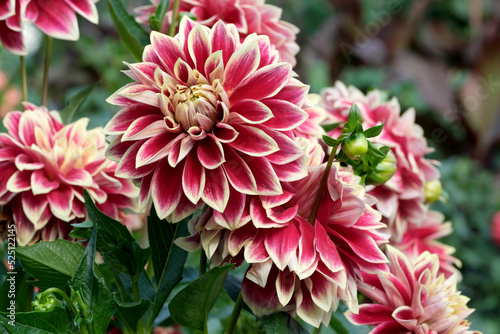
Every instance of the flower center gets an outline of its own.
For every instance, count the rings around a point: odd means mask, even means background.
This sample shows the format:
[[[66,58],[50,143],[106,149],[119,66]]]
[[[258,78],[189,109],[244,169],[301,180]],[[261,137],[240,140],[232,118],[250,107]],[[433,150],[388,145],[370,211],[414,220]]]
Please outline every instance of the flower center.
[[[205,84],[200,84],[188,87],[184,85],[178,84],[176,87],[176,92],[172,99],[172,103],[175,115],[175,120],[181,124],[182,128],[186,131],[194,126],[199,127],[206,131],[211,131],[218,119],[218,113],[216,108],[217,104],[217,99],[211,85]]]

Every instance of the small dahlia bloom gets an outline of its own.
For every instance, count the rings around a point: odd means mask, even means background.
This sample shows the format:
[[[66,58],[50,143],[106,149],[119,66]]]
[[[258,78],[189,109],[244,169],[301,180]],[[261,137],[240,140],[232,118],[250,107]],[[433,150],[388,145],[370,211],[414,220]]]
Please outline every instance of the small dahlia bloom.
[[[408,258],[415,259],[425,251],[438,255],[440,266],[439,264],[440,273],[444,273],[446,278],[450,277],[454,274],[457,275],[457,279],[461,278],[460,272],[454,266],[461,267],[461,261],[451,255],[456,251],[454,247],[442,243],[436,240],[449,235],[453,232],[451,222],[444,222],[444,215],[436,211],[428,211],[424,220],[421,224],[417,225],[409,222],[407,231],[404,234],[400,242],[390,244],[402,251]]]
[[[322,92],[323,104],[328,114],[328,120],[324,123],[345,123],[348,119],[349,110],[352,105],[357,104],[362,118],[364,128],[375,126],[385,121],[384,127],[381,134],[375,138],[371,139],[373,143],[390,146],[397,160],[397,172],[388,182],[380,186],[371,186],[367,188],[370,194],[377,198],[378,202],[376,207],[382,214],[393,235],[392,240],[399,241],[407,228],[408,220],[419,225],[425,217],[426,210],[424,192],[425,183],[439,178],[439,173],[435,166],[436,162],[424,157],[433,150],[428,146],[421,127],[415,124],[415,109],[410,109],[401,115],[400,106],[396,98],[387,101],[382,91],[374,90],[365,95],[353,86],[346,87],[343,83],[337,82],[334,87],[325,88]],[[329,132],[330,136],[337,137],[340,133],[341,127]]]
[[[387,236],[379,231],[386,226],[380,222],[381,215],[371,207],[375,199],[365,194],[363,186],[359,185],[360,178],[347,169],[335,164],[332,168],[327,186],[314,223],[310,224],[307,220],[311,214],[312,208],[326,164],[310,166],[307,178],[287,184],[281,196],[253,196],[234,208],[239,208],[238,212],[231,210],[221,214],[207,209],[191,223],[192,236],[178,242],[182,247],[192,250],[202,247],[213,264],[221,264],[230,261],[238,264],[244,261],[251,264],[242,283],[242,298],[257,316],[279,311],[295,313],[309,324],[318,327],[321,323],[328,324],[333,311],[341,299],[350,309],[357,310],[357,295],[356,282],[361,272],[381,273],[387,271],[386,258],[379,248],[380,244],[387,242]]]
[[[179,12],[188,12],[194,16],[197,22],[208,27],[212,27],[220,20],[226,23],[230,23],[235,25],[239,33],[242,42],[249,35],[255,33],[259,35],[264,35],[269,37],[272,48],[279,51],[280,61],[287,62],[294,66],[296,62],[295,56],[298,52],[300,48],[295,41],[299,29],[295,26],[287,22],[281,20],[282,9],[273,5],[265,4],[265,0],[180,0]],[[141,23],[148,23],[150,14],[154,14],[161,0],[151,0],[152,5],[138,7],[136,11],[139,15],[136,20]],[[172,20],[173,2],[172,1],[160,32],[167,33]]]
[[[456,286],[456,276],[452,275],[448,278],[439,273],[439,260],[437,255],[426,251],[413,261],[395,248],[388,246],[387,251],[390,262],[390,273],[378,275],[363,273],[363,283],[359,284],[358,289],[367,297],[373,300],[373,304],[364,304],[359,306],[359,313],[346,312],[346,316],[353,324],[376,326],[369,334],[401,333],[408,334],[471,334],[479,332],[468,331],[470,324],[466,319],[474,310],[467,307],[468,298],[461,295]]]
[[[70,224],[83,221],[86,216],[83,194],[84,187],[95,201],[98,208],[116,220],[124,217],[120,210],[135,208],[134,201],[137,191],[131,182],[114,176],[116,164],[105,158],[106,141],[100,129],[86,130],[88,119],[81,119],[69,125],[63,125],[57,112],[49,112],[45,107],[37,107],[31,104],[25,104],[26,112],[10,112],[4,119],[4,125],[9,132],[0,134],[0,205],[2,214],[12,218],[16,226],[17,243],[22,246],[42,240],[48,241],[67,237],[72,228]]]
[[[6,49],[10,52],[19,55],[26,55],[27,51],[23,39],[23,24],[31,22],[47,35],[57,39],[70,40],[78,40],[79,36],[79,31],[77,17],[77,13],[93,23],[97,24],[98,20],[98,15],[94,0],[0,0],[0,40]]]
[[[321,97],[317,94],[309,94],[307,99],[303,107],[308,115],[307,119],[293,131],[296,136],[317,141],[322,140],[322,136],[326,133],[322,126],[321,126],[327,118],[327,113],[325,109],[321,106]]]
[[[135,180],[141,187],[139,202],[141,208],[152,201],[161,219],[168,217],[171,221],[176,222],[194,212],[203,202],[219,212],[225,212],[231,193],[268,196],[283,194],[282,183],[298,180],[306,175],[303,152],[296,142],[292,131],[308,117],[301,107],[307,95],[308,87],[291,77],[291,65],[278,61],[277,52],[273,51],[266,36],[249,35],[241,44],[236,26],[218,21],[211,29],[184,17],[178,33],[174,38],[152,31],[150,45],[145,48],[142,63],[128,64],[130,70],[126,72],[134,81],[117,91],[107,101],[122,108],[104,128],[111,140],[108,157],[119,162],[116,175]]]

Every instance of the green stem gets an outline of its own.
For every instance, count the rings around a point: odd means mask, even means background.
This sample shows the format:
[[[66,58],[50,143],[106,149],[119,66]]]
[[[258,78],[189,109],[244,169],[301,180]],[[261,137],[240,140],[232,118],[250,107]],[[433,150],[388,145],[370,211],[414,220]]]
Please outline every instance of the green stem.
[[[43,82],[42,106],[46,106],[47,105],[48,85],[48,80],[50,63],[51,57],[52,39],[50,36],[46,36],[46,50],[44,67]]]
[[[203,249],[201,250],[200,259],[199,272],[199,276],[201,276],[206,272],[207,260],[206,254]]]
[[[132,287],[133,291],[134,301],[140,301],[140,298],[138,286],[138,282],[139,274],[137,274],[134,278],[132,282]]]
[[[240,293],[237,299],[231,316],[229,324],[224,333],[227,334],[232,334],[236,325],[239,316],[243,306],[243,302],[241,292]]]
[[[31,311],[31,302],[33,301],[34,287],[34,286],[30,284],[28,287],[27,296],[27,303],[25,307],[27,312]]]
[[[310,224],[314,224],[321,200],[327,183],[331,167],[335,158],[338,146],[334,146],[329,157],[321,182],[315,201],[312,208],[310,216],[308,220]]]
[[[174,0],[172,16],[172,21],[169,28],[169,36],[174,36],[176,31],[177,19],[180,1],[181,0]]]
[[[49,293],[53,293],[58,295],[64,299],[68,305],[75,316],[79,315],[78,314],[78,310],[77,310],[74,305],[64,291],[61,290],[57,288],[49,288],[43,292],[43,295],[41,299],[44,300],[45,296],[49,294]]]
[[[26,69],[25,58],[24,56],[20,56],[21,75],[22,87],[22,100],[23,102],[27,101],[27,97],[28,93],[27,88],[27,80]]]

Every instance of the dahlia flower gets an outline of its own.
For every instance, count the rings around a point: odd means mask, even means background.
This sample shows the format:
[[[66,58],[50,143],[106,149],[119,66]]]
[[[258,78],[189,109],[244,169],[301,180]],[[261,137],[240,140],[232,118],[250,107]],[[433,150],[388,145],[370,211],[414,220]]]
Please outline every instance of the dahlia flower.
[[[395,248],[388,246],[387,250],[390,263],[390,273],[378,275],[363,273],[363,283],[358,285],[358,289],[375,303],[360,305],[358,314],[350,311],[346,312],[346,316],[353,324],[376,326],[369,334],[387,333],[436,334],[455,334],[464,333],[471,334],[479,332],[468,331],[470,324],[466,319],[474,310],[467,307],[468,297],[462,296],[456,287],[456,275],[446,278],[443,274],[439,274],[439,260],[437,255],[426,251],[413,261]]]
[[[179,12],[188,12],[192,14],[200,24],[211,27],[220,20],[226,23],[231,23],[235,25],[239,33],[242,42],[249,35],[255,33],[259,35],[263,35],[268,36],[272,47],[279,52],[280,60],[295,65],[296,61],[295,56],[299,52],[299,47],[295,41],[296,35],[299,31],[297,27],[287,22],[280,20],[282,13],[281,8],[272,5],[266,4],[264,0],[180,0]],[[154,14],[161,0],[151,0],[152,5],[138,7],[136,11],[139,15],[136,20],[141,23],[148,23],[150,14]],[[167,33],[172,20],[172,15],[173,1],[171,1],[170,6],[160,32]]]
[[[456,251],[454,247],[442,243],[436,240],[449,235],[453,232],[451,222],[444,223],[444,215],[436,211],[428,211],[424,220],[420,225],[413,224],[410,220],[407,231],[404,234],[400,242],[394,243],[392,245],[402,251],[409,259],[416,259],[419,255],[425,251],[438,255],[440,272],[438,273],[444,273],[446,278],[456,274],[458,280],[462,277],[456,267],[461,267],[461,261],[451,255]]]
[[[282,182],[294,181],[307,175],[303,153],[295,141],[292,131],[306,119],[307,115],[301,108],[309,89],[291,76],[291,64],[278,62],[277,52],[271,50],[268,37],[251,35],[241,43],[235,25],[218,22],[210,29],[185,17],[181,21],[179,33],[174,38],[152,31],[150,45],[145,48],[142,63],[128,64],[129,69],[126,73],[135,81],[118,90],[107,102],[123,107],[104,128],[111,140],[108,157],[119,162],[116,175],[134,180],[141,186],[139,204],[141,208],[152,200],[159,216],[176,222],[194,212],[203,202],[219,212],[226,211],[230,194],[264,195],[268,196],[283,194]]]
[[[329,116],[325,123],[343,123],[347,121],[350,107],[354,104],[358,105],[363,122],[363,127],[368,128],[385,122],[381,135],[370,139],[375,144],[390,146],[397,160],[397,172],[385,185],[366,187],[370,194],[377,198],[378,202],[376,207],[382,214],[385,222],[389,227],[392,234],[392,240],[399,241],[406,230],[409,219],[416,224],[420,224],[425,217],[426,210],[424,192],[425,183],[439,178],[439,173],[435,167],[436,163],[423,157],[433,150],[428,147],[421,127],[415,124],[415,109],[409,109],[401,116],[400,111],[400,106],[395,97],[388,102],[381,91],[375,90],[365,95],[353,86],[346,87],[343,83],[337,82],[334,87],[327,88],[322,91],[323,104]],[[333,137],[340,135],[341,126],[328,134]]]
[[[310,224],[307,220],[311,214],[312,208],[326,164],[310,166],[308,177],[284,186],[284,194],[279,196],[249,196],[243,204],[237,206],[241,210],[236,214],[232,211],[221,214],[207,209],[189,225],[193,235],[177,242],[183,247],[192,251],[202,246],[214,266],[229,261],[239,264],[244,260],[250,265],[242,284],[242,298],[257,316],[279,311],[296,312],[303,320],[317,328],[321,323],[328,324],[332,313],[341,299],[351,310],[357,310],[357,295],[356,282],[361,272],[381,273],[387,271],[386,258],[379,248],[380,244],[387,242],[387,236],[378,231],[386,226],[380,222],[381,215],[371,207],[375,199],[365,194],[363,186],[359,185],[360,178],[347,169],[335,164],[332,169],[327,186],[314,223]]]
[[[98,20],[98,15],[94,0],[0,0],[0,40],[4,46],[9,52],[20,55],[24,55],[27,53],[23,38],[23,25],[27,22],[32,22],[41,30],[46,34],[57,39],[70,40],[78,40],[79,34],[78,24],[76,12],[93,23],[97,24]]]
[[[294,134],[298,137],[302,137],[307,139],[311,139],[315,141],[322,139],[322,135],[327,134],[321,125],[327,118],[327,113],[325,109],[320,106],[321,101],[321,97],[317,94],[309,94],[303,108],[308,115],[307,119],[303,123],[293,130]]]
[[[83,194],[83,188],[87,189],[99,209],[116,220],[125,215],[118,210],[134,208],[136,190],[130,181],[114,177],[116,163],[107,160],[104,155],[106,143],[100,129],[86,130],[88,119],[81,119],[69,125],[63,125],[57,112],[49,112],[45,107],[37,107],[31,104],[25,104],[26,112],[10,112],[4,119],[4,125],[9,133],[0,133],[0,205],[2,214],[12,218],[16,225],[18,245],[22,246],[42,240],[54,240],[58,238],[66,238],[72,228],[70,224],[83,221],[86,216]]]

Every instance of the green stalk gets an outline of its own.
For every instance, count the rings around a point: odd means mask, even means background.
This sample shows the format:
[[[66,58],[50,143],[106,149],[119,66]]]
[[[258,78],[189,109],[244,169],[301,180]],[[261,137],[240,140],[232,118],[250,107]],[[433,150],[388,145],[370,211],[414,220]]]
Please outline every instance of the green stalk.
[[[28,97],[27,82],[26,67],[25,62],[25,58],[24,56],[20,56],[21,75],[22,87],[22,101],[25,102],[26,102]]]
[[[232,334],[234,330],[239,316],[241,312],[243,306],[243,302],[241,292],[240,293],[236,301],[235,306],[232,313],[229,324],[224,333],[227,334]]]
[[[171,24],[169,28],[169,36],[174,36],[176,31],[177,19],[180,2],[180,0],[175,0],[173,6],[172,20]]]
[[[52,40],[51,36],[46,36],[46,50],[44,67],[43,82],[42,106],[46,106],[47,105],[48,85],[48,79],[51,56]]]
[[[321,181],[320,187],[317,194],[316,198],[311,211],[311,214],[308,220],[310,224],[314,224],[315,220],[324,191],[325,190],[328,179],[332,164],[333,164],[338,146],[333,146],[332,149],[328,162]]]

